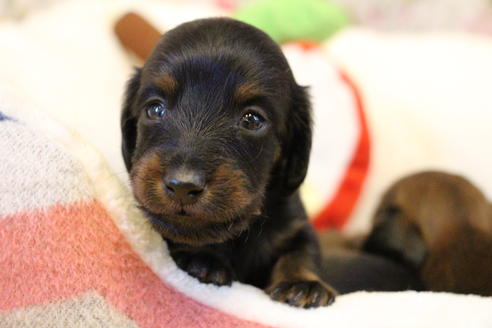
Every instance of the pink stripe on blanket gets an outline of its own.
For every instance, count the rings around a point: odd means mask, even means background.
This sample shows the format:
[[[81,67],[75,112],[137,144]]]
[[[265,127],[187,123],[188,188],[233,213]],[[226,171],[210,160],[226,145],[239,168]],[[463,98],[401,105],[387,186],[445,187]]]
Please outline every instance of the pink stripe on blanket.
[[[47,210],[16,214],[0,220],[0,291],[0,312],[62,300],[94,290],[107,299],[115,308],[124,313],[142,327],[265,327],[258,324],[242,320],[199,303],[182,294],[159,279],[153,272],[136,254],[100,204],[96,200],[69,206],[55,206]]]

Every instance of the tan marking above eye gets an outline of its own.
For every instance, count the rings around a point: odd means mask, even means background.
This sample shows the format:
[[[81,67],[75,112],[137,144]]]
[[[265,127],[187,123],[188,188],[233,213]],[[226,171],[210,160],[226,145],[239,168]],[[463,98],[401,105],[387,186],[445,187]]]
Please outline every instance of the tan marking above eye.
[[[240,103],[245,102],[254,98],[262,95],[263,93],[261,89],[256,83],[250,82],[242,85],[237,88],[234,95],[235,100]]]
[[[166,95],[173,94],[176,90],[178,86],[178,83],[174,77],[168,73],[166,73],[159,76],[156,81],[156,85],[162,89]]]

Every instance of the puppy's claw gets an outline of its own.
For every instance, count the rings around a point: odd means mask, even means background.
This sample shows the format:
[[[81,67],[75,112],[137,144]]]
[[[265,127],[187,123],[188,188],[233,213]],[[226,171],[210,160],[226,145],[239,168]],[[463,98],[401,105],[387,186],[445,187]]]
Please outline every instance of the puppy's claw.
[[[298,307],[311,308],[330,305],[334,302],[335,298],[336,292],[326,285],[318,281],[296,281],[294,282],[284,281],[268,288],[266,291],[270,296],[274,300]]]
[[[172,255],[179,268],[187,272],[191,276],[196,278],[203,283],[209,283],[221,286],[225,285],[230,286],[232,282],[232,274],[230,269],[217,257],[208,253],[201,252],[195,253],[181,251],[173,253]]]

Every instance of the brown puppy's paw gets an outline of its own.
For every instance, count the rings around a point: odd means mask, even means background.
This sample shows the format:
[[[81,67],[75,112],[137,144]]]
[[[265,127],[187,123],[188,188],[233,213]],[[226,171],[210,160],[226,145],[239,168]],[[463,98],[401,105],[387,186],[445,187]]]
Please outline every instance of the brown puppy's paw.
[[[267,288],[266,291],[269,296],[274,300],[298,307],[308,308],[312,308],[329,305],[333,303],[335,299],[336,292],[327,285],[319,281],[282,281]]]
[[[172,256],[179,268],[185,271],[191,276],[196,278],[203,283],[209,283],[221,286],[225,285],[230,286],[232,282],[232,272],[225,264],[225,263],[216,256],[212,254],[204,252],[194,252],[181,251],[177,252],[173,252]]]

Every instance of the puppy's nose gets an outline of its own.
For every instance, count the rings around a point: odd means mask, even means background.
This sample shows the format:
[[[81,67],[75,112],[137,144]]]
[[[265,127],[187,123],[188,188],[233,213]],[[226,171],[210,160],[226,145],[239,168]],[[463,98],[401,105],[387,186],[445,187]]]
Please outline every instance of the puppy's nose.
[[[179,170],[181,171],[169,172],[164,178],[164,182],[166,190],[170,198],[183,204],[193,204],[200,196],[202,194],[205,187],[205,180],[204,175],[198,172]]]

